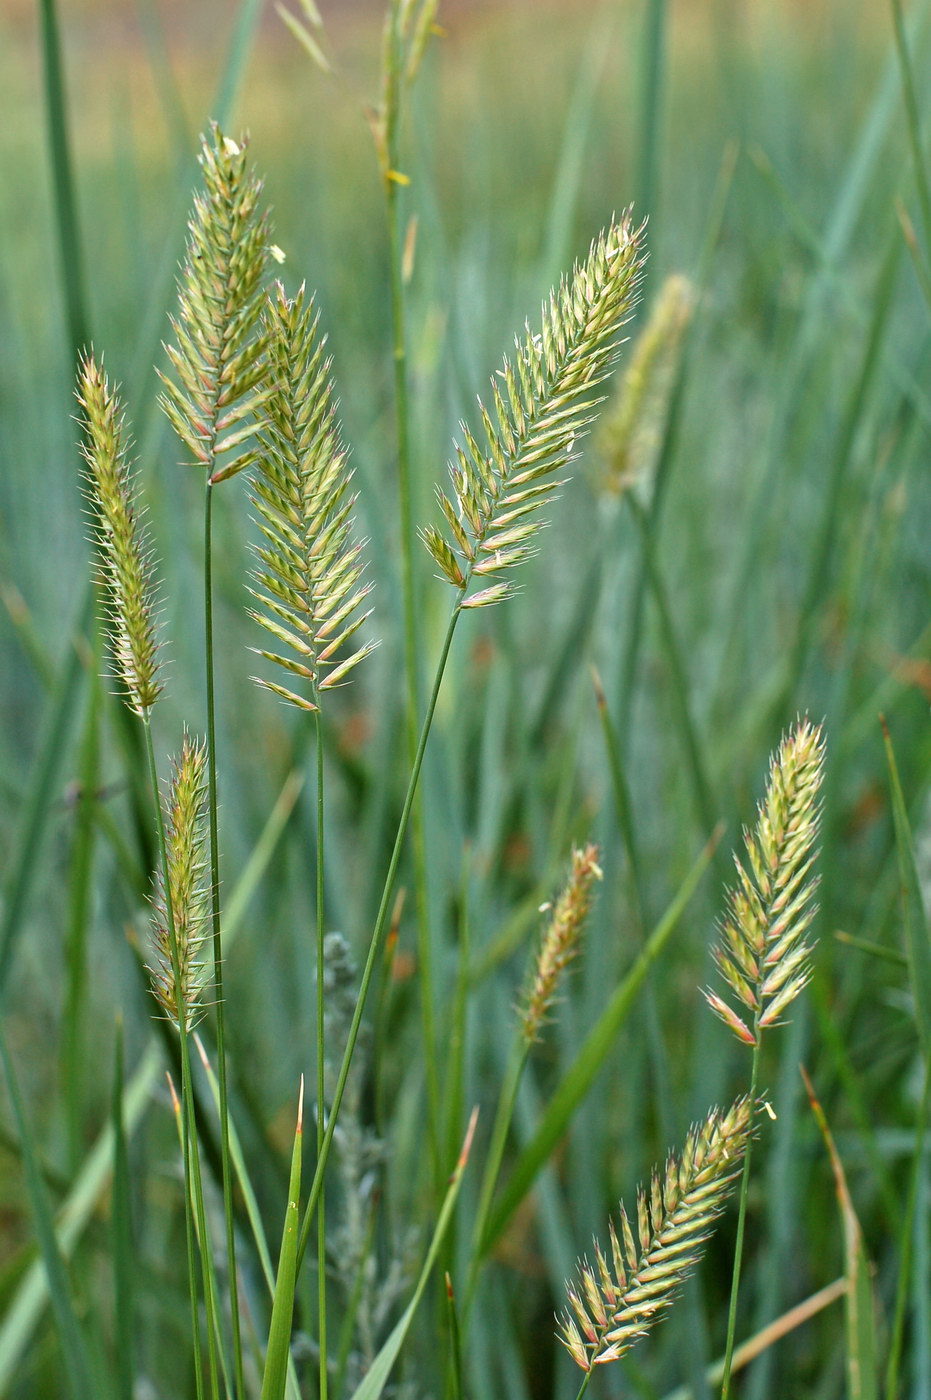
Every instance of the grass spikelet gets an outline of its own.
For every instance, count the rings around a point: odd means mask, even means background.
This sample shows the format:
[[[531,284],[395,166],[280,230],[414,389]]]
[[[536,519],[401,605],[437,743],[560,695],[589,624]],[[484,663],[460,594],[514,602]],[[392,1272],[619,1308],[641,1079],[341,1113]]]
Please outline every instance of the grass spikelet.
[[[771,761],[767,787],[754,831],[744,832],[747,866],[735,857],[738,882],[730,894],[714,957],[734,999],[749,1013],[750,1025],[731,1005],[711,991],[704,993],[713,1010],[746,1044],[757,1045],[761,1029],[773,1024],[809,981],[811,945],[806,938],[817,910],[813,897],[819,881],[812,874],[820,822],[819,792],[823,774],[824,744],[822,729],[803,719],[784,737]]]
[[[620,1209],[621,1238],[611,1222],[609,1252],[595,1244],[595,1265],[580,1261],[578,1284],[566,1286],[570,1309],[560,1321],[559,1338],[585,1372],[623,1356],[669,1306],[697,1262],[732,1189],[751,1130],[752,1106],[749,1098],[741,1098],[724,1115],[717,1109],[689,1132],[681,1157],[670,1154],[664,1170],[653,1174],[649,1187],[638,1191],[636,1214],[637,1242],[623,1204]]]
[[[170,1020],[177,1026],[183,1016],[186,1030],[190,1032],[197,1019],[200,1000],[210,972],[203,948],[209,937],[210,899],[207,812],[206,747],[185,735],[180,756],[175,761],[169,785],[165,844],[171,918],[167,907],[164,882],[160,880],[156,891],[152,932],[156,963],[150,969],[154,994]],[[177,977],[171,948],[172,926],[177,948]]]
[[[596,238],[586,259],[551,294],[544,307],[541,331],[516,341],[513,361],[506,357],[491,386],[490,407],[479,402],[485,448],[463,424],[463,445],[457,445],[451,467],[453,495],[437,492],[448,530],[445,535],[431,526],[422,531],[422,539],[443,574],[455,588],[466,591],[473,580],[494,577],[519,565],[533,553],[532,541],[542,524],[540,514],[560,484],[556,476],[573,460],[575,444],[591,423],[596,400],[591,394],[609,372],[617,351],[617,337],[635,302],[640,279],[643,229],[624,216]],[[513,585],[502,581],[468,600],[472,606],[490,605],[510,595]]]
[[[161,406],[196,463],[207,468],[213,481],[221,481],[244,469],[255,460],[255,447],[249,444],[269,390],[265,381],[262,336],[258,334],[264,297],[263,282],[270,250],[268,216],[259,208],[262,185],[248,166],[244,142],[235,142],[214,125],[202,144],[200,157],[205,189],[195,196],[186,255],[180,275],[178,313],[170,319],[176,343],[165,347],[173,372],[162,376]]]
[[[372,586],[363,581],[362,542],[352,539],[352,512],[356,497],[348,492],[352,477],[336,417],[330,360],[325,357],[325,339],[318,334],[318,316],[302,288],[295,300],[288,300],[279,284],[268,298],[265,333],[274,391],[267,405],[268,423],[262,435],[259,468],[253,482],[253,498],[265,543],[256,549],[260,567],[255,571],[253,595],[263,607],[251,615],[294,655],[262,650],[258,653],[304,683],[302,692],[257,678],[258,683],[305,711],[318,711],[321,692],[345,680],[376,644],[367,642],[340,660],[341,652],[370,615],[361,607]]]
[[[80,363],[77,393],[83,416],[86,493],[91,504],[98,579],[106,595],[113,659],[131,709],[142,718],[150,711],[161,692],[156,619],[156,600],[152,579],[151,550],[143,524],[143,515],[129,463],[129,439],[119,395],[91,353]]]
[[[613,405],[606,415],[599,437],[599,447],[603,463],[602,483],[606,491],[617,496],[638,486],[646,487],[653,473],[679,360],[684,334],[691,320],[695,304],[695,291],[688,278],[681,274],[670,274],[662,285],[648,320],[633,345],[627,367],[621,378]]]
[[[519,1010],[523,1037],[528,1044],[538,1040],[541,1028],[555,999],[560,980],[565,969],[576,955],[582,931],[590,909],[594,882],[603,878],[598,862],[599,854],[597,845],[590,845],[573,853],[569,877],[553,908],[539,949],[534,976],[526,996],[525,1005]]]

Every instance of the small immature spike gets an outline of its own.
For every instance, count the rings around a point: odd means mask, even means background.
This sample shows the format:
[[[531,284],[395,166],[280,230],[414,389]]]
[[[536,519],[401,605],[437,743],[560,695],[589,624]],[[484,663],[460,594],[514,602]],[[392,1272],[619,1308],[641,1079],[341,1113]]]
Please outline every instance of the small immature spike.
[[[80,364],[77,392],[83,415],[86,492],[91,506],[94,537],[97,550],[97,576],[106,594],[114,662],[124,687],[130,708],[143,718],[149,712],[162,691],[159,669],[155,595],[152,579],[151,554],[129,462],[129,441],[118,391],[110,385],[102,366],[89,353]]]
[[[643,227],[635,228],[627,215],[611,224],[592,245],[588,256],[551,294],[544,307],[542,331],[517,340],[513,360],[506,357],[491,390],[491,408],[478,404],[486,446],[483,450],[465,424],[450,467],[453,496],[439,495],[450,535],[430,527],[421,533],[423,541],[448,582],[466,594],[474,578],[498,575],[521,564],[534,552],[532,540],[541,526],[539,514],[559,486],[558,475],[574,458],[577,441],[589,428],[597,399],[592,392],[609,374],[618,350],[618,336],[636,301],[643,258]],[[459,606],[485,606],[500,601],[513,591],[510,582],[501,581],[463,600]]]
[[[599,852],[597,846],[591,845],[574,851],[568,880],[553,909],[539,949],[534,976],[520,1013],[523,1036],[528,1044],[539,1038],[540,1030],[555,999],[560,979],[567,966],[577,954],[580,938],[590,909],[594,882],[603,878],[598,864]]]
[[[153,938],[156,964],[150,968],[154,993],[168,1018],[178,1027],[183,1016],[186,1030],[191,1031],[198,1017],[201,998],[210,972],[202,950],[209,934],[210,897],[207,810],[206,747],[185,735],[181,753],[174,765],[169,785],[166,826],[166,851],[169,893],[159,880],[154,901]],[[178,977],[172,952],[172,935],[177,947]]]
[[[819,795],[824,763],[823,731],[804,718],[785,736],[772,759],[768,782],[755,830],[743,833],[749,870],[736,859],[738,885],[730,894],[714,959],[735,1000],[750,1013],[745,1020],[721,997],[709,991],[705,993],[710,1006],[743,1042],[756,1045],[760,1029],[773,1024],[809,981],[811,946],[806,937],[817,911],[813,902],[818,880],[812,877],[821,813]]]
[[[642,1239],[638,1252],[622,1205],[620,1214],[630,1273],[624,1269],[613,1223],[609,1227],[615,1277],[606,1284],[607,1260],[597,1247],[598,1275],[586,1264],[579,1267],[587,1307],[580,1302],[577,1289],[567,1286],[567,1299],[581,1326],[581,1332],[568,1314],[561,1319],[559,1337],[577,1364],[585,1371],[619,1358],[645,1333],[674,1299],[682,1283],[696,1265],[736,1179],[751,1130],[752,1107],[748,1099],[740,1099],[725,1113],[715,1110],[689,1133],[682,1156],[669,1158],[664,1173],[653,1176],[649,1193],[638,1194],[638,1216]]]

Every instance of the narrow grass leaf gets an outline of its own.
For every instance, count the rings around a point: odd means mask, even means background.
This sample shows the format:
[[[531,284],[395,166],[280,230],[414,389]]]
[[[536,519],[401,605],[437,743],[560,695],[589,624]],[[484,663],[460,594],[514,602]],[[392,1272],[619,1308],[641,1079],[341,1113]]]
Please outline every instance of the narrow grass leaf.
[[[917,1026],[926,1060],[931,1060],[931,932],[928,925],[915,858],[914,841],[889,730],[883,718],[883,735],[891,788],[893,818],[900,876],[903,919]]]
[[[94,1390],[84,1338],[78,1322],[64,1260],[55,1231],[53,1218],[39,1168],[34,1140],[26,1115],[19,1083],[9,1052],[4,1028],[0,1024],[0,1057],[20,1140],[26,1186],[58,1334],[64,1370],[69,1392],[77,1400],[93,1400]]]
[[[824,1112],[805,1067],[799,1066],[810,1104],[829,1154],[844,1235],[845,1272],[847,1284],[845,1303],[846,1321],[846,1354],[849,1400],[879,1400],[878,1347],[875,1308],[869,1263],[859,1222],[850,1195],[843,1166]]]
[[[475,1109],[472,1114],[464,1142],[456,1167],[450,1179],[434,1234],[410,1303],[379,1352],[362,1382],[352,1396],[352,1400],[379,1400],[412,1323],[450,1222],[468,1159],[479,1111]]]
[[[30,1267],[0,1323],[0,1393],[5,1392],[19,1372],[28,1346],[50,1297],[49,1280],[42,1261],[37,1259]],[[111,1177],[114,1155],[112,1123],[100,1134],[59,1213],[56,1229],[57,1247],[64,1259],[69,1256],[92,1217]],[[153,1046],[147,1051],[127,1086],[123,1096],[123,1120],[126,1134],[129,1138],[140,1122],[161,1069],[160,1052]]]
[[[261,1395],[261,1400],[283,1400],[287,1378],[297,1270],[297,1250],[300,1221],[300,1193],[303,1126],[303,1080],[302,1076],[297,1120],[292,1157],[287,1206],[277,1274]]]

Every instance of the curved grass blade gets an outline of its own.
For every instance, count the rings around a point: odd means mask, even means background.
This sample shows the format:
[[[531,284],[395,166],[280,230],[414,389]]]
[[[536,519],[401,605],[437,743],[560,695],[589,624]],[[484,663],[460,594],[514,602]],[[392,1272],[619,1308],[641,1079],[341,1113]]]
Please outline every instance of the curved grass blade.
[[[5,1031],[0,1024],[0,1058],[20,1139],[26,1186],[59,1339],[64,1370],[69,1392],[77,1400],[92,1400],[94,1392],[86,1347],[75,1310],[62,1252],[57,1237],[38,1162],[31,1128],[26,1117],[22,1094],[6,1041]]]
[[[300,1221],[300,1195],[303,1125],[303,1080],[302,1076],[291,1166],[287,1206],[275,1288],[261,1395],[261,1400],[282,1400],[287,1380],[297,1267],[297,1252]]]
[[[383,1346],[361,1384],[353,1394],[352,1400],[379,1400],[415,1315],[450,1221],[468,1159],[478,1115],[477,1108],[472,1114],[458,1162],[451,1177],[432,1241],[410,1303]]]
[[[879,1400],[878,1354],[875,1309],[869,1263],[864,1244],[862,1232],[850,1195],[842,1163],[824,1113],[806,1069],[803,1064],[800,1069],[811,1106],[829,1154],[843,1227],[847,1290],[845,1301],[846,1322],[848,1395],[851,1400]]]

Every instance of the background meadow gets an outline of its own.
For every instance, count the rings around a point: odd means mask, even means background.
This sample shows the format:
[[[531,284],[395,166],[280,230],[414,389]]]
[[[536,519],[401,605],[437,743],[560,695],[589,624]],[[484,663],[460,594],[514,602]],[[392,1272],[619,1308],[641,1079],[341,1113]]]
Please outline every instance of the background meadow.
[[[797,1069],[806,1064],[834,1134],[873,1269],[882,1375],[903,1277],[902,1396],[931,1395],[931,1238],[923,1118],[922,952],[906,966],[907,929],[922,940],[921,892],[931,891],[929,336],[931,228],[921,123],[931,85],[931,26],[922,0],[905,15],[917,118],[910,120],[886,0],[541,3],[443,5],[403,131],[403,217],[417,216],[408,299],[414,521],[435,524],[451,439],[517,332],[613,213],[631,204],[650,221],[639,326],[670,272],[690,278],[695,306],[678,367],[650,427],[652,469],[637,512],[605,490],[598,434],[588,439],[511,604],[465,617],[453,651],[422,776],[438,1085],[424,1051],[413,897],[404,901],[368,1007],[333,1229],[355,1193],[374,1199],[363,1293],[377,1343],[408,1299],[473,1103],[482,1116],[443,1263],[454,1275],[464,1253],[528,952],[575,843],[598,842],[604,872],[581,958],[523,1081],[505,1163],[517,1164],[644,938],[672,908],[676,927],[537,1178],[517,1195],[475,1299],[465,1372],[475,1400],[573,1397],[579,1380],[553,1333],[565,1281],[614,1206],[708,1108],[743,1089],[746,1059],[700,997],[741,824],[751,821],[771,749],[798,713],[824,721],[827,740],[816,975],[786,1029],[768,1038],[762,1080],[775,1112],[757,1150],[738,1338],[743,1340],[845,1274],[843,1226],[829,1160]],[[0,1014],[24,1094],[36,1169],[63,1224],[70,1285],[100,1397],[190,1395],[179,1156],[160,1035],[134,953],[144,936],[152,837],[139,825],[114,703],[87,641],[88,556],[73,413],[74,342],[93,342],[125,389],[162,573],[170,671],[160,721],[164,752],[203,724],[200,488],[154,402],[199,142],[211,116],[250,136],[250,154],[266,184],[286,287],[315,289],[330,345],[369,559],[379,649],[327,714],[327,919],[362,963],[407,780],[388,253],[380,177],[364,108],[378,99],[381,13],[377,4],[321,3],[332,73],[322,72],[257,0],[236,6],[90,0],[59,7],[78,225],[61,233],[53,200],[38,6],[0,0]],[[218,494],[215,545],[221,825],[227,940],[226,993],[232,1109],[270,1241],[280,1234],[298,1078],[313,1075],[313,752],[306,725],[250,682],[261,637],[247,614],[252,512],[240,480]],[[5,1099],[0,1115],[0,1395],[41,1399],[66,1393],[62,1345],[38,1258],[21,1129]],[[734,1229],[730,1213],[684,1301],[630,1359],[595,1375],[593,1396],[709,1396],[705,1368],[722,1353]],[[745,1400],[848,1395],[843,1303],[837,1298],[763,1352],[739,1378]],[[436,1274],[395,1374],[396,1395],[447,1395],[450,1325]],[[449,604],[430,557],[419,549],[415,577],[423,673],[431,676]],[[880,714],[886,715],[914,839],[919,882],[903,881]],[[296,1353],[312,1390],[313,1279],[300,1288]],[[118,1072],[126,1076],[125,1163],[105,1138]],[[629,793],[636,865],[618,808],[619,772]],[[335,1270],[336,1317],[353,1291]],[[364,1345],[347,1337],[346,1385]]]

